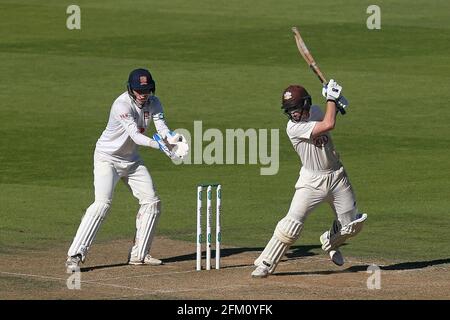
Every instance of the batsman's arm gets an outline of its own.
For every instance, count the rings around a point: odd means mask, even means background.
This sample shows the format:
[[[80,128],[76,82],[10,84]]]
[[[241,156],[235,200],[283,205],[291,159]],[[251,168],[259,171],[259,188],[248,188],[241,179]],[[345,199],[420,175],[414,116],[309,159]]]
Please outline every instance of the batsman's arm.
[[[333,101],[329,100],[327,102],[325,115],[322,121],[317,122],[312,131],[311,135],[313,138],[318,136],[326,132],[333,130],[335,126],[336,120],[337,109],[336,108],[336,103]]]

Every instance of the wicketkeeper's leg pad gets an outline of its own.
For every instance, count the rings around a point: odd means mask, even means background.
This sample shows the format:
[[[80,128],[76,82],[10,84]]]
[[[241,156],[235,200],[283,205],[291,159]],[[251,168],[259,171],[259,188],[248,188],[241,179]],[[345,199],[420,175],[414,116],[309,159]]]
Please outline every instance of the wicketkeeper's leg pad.
[[[269,273],[273,273],[275,270],[279,262],[284,255],[287,250],[298,238],[303,227],[303,223],[285,216],[276,226],[273,236],[259,257],[254,261],[255,267],[263,264],[269,267]]]
[[[84,263],[85,259],[89,249],[99,229],[102,222],[105,218],[110,208],[110,203],[107,201],[96,201],[88,207],[85,214],[82,219],[81,223],[77,231],[76,235],[68,252],[68,256],[74,256],[80,254]]]
[[[356,236],[362,229],[364,223],[367,218],[367,214],[357,214],[355,220],[344,226],[340,226],[339,222],[335,221],[332,228],[328,231],[321,235],[320,240],[322,244],[322,249],[327,252],[335,250],[345,242],[348,238]]]
[[[155,233],[157,224],[161,213],[161,202],[158,200],[154,202],[149,204],[142,204],[138,213],[136,220],[136,235],[134,245],[131,251],[131,255],[143,261],[145,257],[148,253],[150,249]]]

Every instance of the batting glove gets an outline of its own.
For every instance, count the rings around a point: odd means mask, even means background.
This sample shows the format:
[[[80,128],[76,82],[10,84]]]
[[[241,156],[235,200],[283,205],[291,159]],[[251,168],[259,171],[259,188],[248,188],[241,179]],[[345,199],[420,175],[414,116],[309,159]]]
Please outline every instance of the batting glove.
[[[337,101],[341,95],[342,87],[333,79],[331,79],[327,85],[326,90],[326,99],[328,100]]]

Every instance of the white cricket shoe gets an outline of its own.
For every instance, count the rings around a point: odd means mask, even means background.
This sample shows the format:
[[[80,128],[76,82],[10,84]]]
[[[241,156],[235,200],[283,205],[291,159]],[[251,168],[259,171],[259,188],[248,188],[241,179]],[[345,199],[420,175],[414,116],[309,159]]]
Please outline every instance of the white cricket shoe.
[[[324,250],[323,247],[324,243],[328,240],[329,236],[329,231],[324,232],[322,235],[321,235],[319,239],[321,244],[322,244],[322,250]]]
[[[344,263],[344,258],[340,250],[331,250],[329,253],[330,258],[332,262],[338,266],[342,266]]]
[[[82,261],[81,255],[77,255],[73,256],[69,256],[66,261],[65,265],[68,272],[74,272],[80,269],[80,265]]]
[[[251,274],[251,276],[254,278],[264,278],[268,277],[269,273],[269,269],[268,267],[264,265],[259,265]]]
[[[150,254],[147,254],[144,259],[143,261],[138,259],[138,257],[136,256],[131,255],[129,259],[128,264],[133,265],[149,265],[154,266],[161,265],[164,263],[160,260],[152,257],[151,256]]]
[[[332,262],[338,266],[342,266],[344,263],[344,258],[340,250],[336,249],[337,250],[330,250],[328,253],[330,258]],[[325,231],[320,237],[320,241],[322,245],[326,242],[329,236],[329,231]]]

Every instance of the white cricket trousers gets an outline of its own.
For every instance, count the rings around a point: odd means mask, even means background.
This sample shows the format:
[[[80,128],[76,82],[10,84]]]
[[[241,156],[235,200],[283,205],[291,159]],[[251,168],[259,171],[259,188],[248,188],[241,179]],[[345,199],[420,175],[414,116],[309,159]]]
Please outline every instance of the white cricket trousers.
[[[159,200],[154,187],[152,179],[147,169],[144,165],[142,159],[134,162],[115,162],[103,160],[100,160],[95,157],[94,164],[94,177],[95,201],[105,202],[110,204],[112,200],[114,189],[120,178],[125,182],[134,195],[139,201],[140,205],[154,202]]]
[[[329,203],[335,215],[336,220],[340,222],[341,226],[345,226],[354,220],[357,214],[356,199],[351,184],[343,166],[337,170],[324,173],[315,171],[311,171],[304,168],[301,169],[299,178],[295,186],[296,190],[291,203],[287,216],[303,224],[308,216],[320,203],[325,202]]]
[[[299,178],[295,186],[296,190],[292,200],[290,208],[286,216],[280,220],[276,227],[272,237],[259,257],[255,260],[254,265],[259,266],[263,264],[269,268],[269,274],[274,272],[280,260],[288,249],[298,238],[303,228],[305,220],[312,211],[322,202],[328,202],[335,214],[335,221],[339,222],[340,226],[333,223],[333,227],[346,226],[356,218],[357,212],[355,196],[345,170],[342,167],[335,171],[323,172],[312,172],[302,167]]]
[[[151,176],[141,160],[133,162],[107,160],[102,158],[96,153],[94,156],[94,177],[95,201],[89,207],[83,217],[74,239],[68,251],[68,256],[72,256],[80,254],[84,260],[91,245],[102,222],[105,218],[111,205],[114,189],[120,178],[124,181],[137,199],[142,208],[147,209],[147,207],[151,208],[155,213],[156,218],[159,216],[159,197],[156,193]],[[147,249],[149,244],[152,234],[146,237],[145,249]],[[153,219],[150,227],[154,229],[158,219]],[[157,209],[155,204],[158,204]]]

